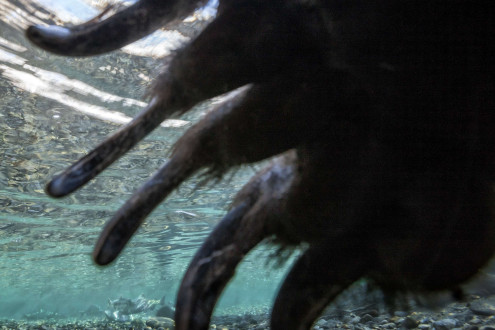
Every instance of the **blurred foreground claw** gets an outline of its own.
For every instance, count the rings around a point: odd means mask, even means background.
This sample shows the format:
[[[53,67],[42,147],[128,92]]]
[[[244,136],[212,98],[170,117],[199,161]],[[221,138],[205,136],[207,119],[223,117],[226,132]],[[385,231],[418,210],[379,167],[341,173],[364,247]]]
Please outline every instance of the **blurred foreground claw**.
[[[103,142],[88,154],[72,165],[63,172],[55,176],[46,186],[46,191],[50,196],[57,197],[64,197],[85,184],[118,159],[159,125],[165,118],[166,112],[161,110],[162,104],[154,98],[142,113],[112,136]]]
[[[87,23],[70,27],[54,26],[30,26],[26,32],[27,38],[39,47],[56,54],[71,56],[91,56],[106,53],[118,49],[143,37],[153,32],[167,23],[190,12],[201,2],[197,0],[141,0],[105,20],[94,19]]]
[[[212,312],[217,300],[227,284],[234,275],[236,266],[245,256],[254,247],[265,238],[274,234],[277,222],[282,221],[284,215],[286,199],[297,169],[296,155],[295,151],[290,151],[272,162],[270,166],[261,171],[248,182],[237,195],[229,212],[216,227],[196,254],[191,263],[184,277],[178,294],[176,310],[176,329],[208,329]]]

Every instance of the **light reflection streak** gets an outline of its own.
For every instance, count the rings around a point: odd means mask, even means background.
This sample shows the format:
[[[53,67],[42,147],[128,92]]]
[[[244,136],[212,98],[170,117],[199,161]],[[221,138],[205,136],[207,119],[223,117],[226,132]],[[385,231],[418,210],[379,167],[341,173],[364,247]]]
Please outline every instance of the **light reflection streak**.
[[[29,25],[43,24],[46,19],[47,21],[50,17],[44,13],[38,10],[38,8],[34,7],[31,1],[23,0],[19,0],[18,3],[22,4],[26,10],[26,11],[20,9],[16,4],[5,1],[0,1],[0,20],[2,20],[11,26],[17,29],[22,31],[26,29]]]
[[[21,57],[6,51],[1,48],[0,49],[0,62],[7,62],[12,64],[21,66],[25,64],[26,60],[25,59]]]
[[[71,79],[62,74],[38,68],[31,65],[27,64],[25,59],[20,56],[10,53],[0,48],[0,61],[2,62],[20,66],[27,71],[15,69],[5,64],[0,64],[0,75],[7,79],[14,85],[19,88],[28,92],[48,98],[71,108],[77,111],[98,119],[118,124],[125,124],[131,121],[132,118],[120,112],[116,111],[108,110],[103,107],[88,103],[69,96],[66,92],[71,91],[83,96],[90,95],[99,99],[105,103],[109,103],[118,102],[125,106],[134,106],[145,107],[146,103],[133,99],[121,97],[101,91],[93,87],[78,80]],[[188,124],[188,121],[180,120],[166,120],[161,125],[165,127],[180,127]]]
[[[170,55],[174,50],[178,48],[190,39],[179,32],[175,30],[166,31],[162,30],[158,30],[146,37],[124,47],[121,50],[126,53],[133,55],[158,58]]]
[[[24,47],[11,42],[1,37],[0,38],[0,46],[6,48],[8,48],[14,51],[19,52],[24,52],[28,49]]]

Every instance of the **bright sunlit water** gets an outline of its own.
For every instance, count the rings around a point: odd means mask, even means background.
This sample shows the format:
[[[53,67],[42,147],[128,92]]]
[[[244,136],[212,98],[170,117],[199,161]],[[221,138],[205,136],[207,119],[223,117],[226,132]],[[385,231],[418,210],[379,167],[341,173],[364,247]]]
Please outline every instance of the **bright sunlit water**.
[[[69,317],[82,317],[80,312],[92,305],[107,309],[107,300],[122,297],[134,299],[141,294],[148,299],[164,299],[172,305],[182,276],[193,255],[213,227],[226,212],[233,196],[255,171],[256,167],[245,167],[227,175],[223,181],[198,187],[198,178],[190,179],[151,215],[115,263],[105,268],[94,266],[90,256],[94,244],[105,222],[156,169],[167,160],[168,153],[175,140],[208,109],[208,104],[202,105],[178,121],[166,122],[144,141],[82,189],[63,199],[52,199],[43,192],[44,186],[50,178],[84,155],[105,138],[138,113],[145,104],[143,97],[147,87],[160,70],[160,61],[154,55],[165,55],[188,38],[178,31],[160,31],[144,41],[133,51],[132,47],[106,55],[89,58],[69,58],[52,55],[31,46],[22,33],[28,24],[50,23],[60,11],[57,19],[83,21],[100,11],[101,7],[90,7],[90,1],[71,1],[71,6],[61,6],[66,1],[47,1],[0,0],[0,318],[21,318],[41,310]],[[228,287],[217,312],[268,308],[285,270],[265,266],[272,247],[262,246],[249,256],[239,268],[234,282]],[[36,5],[45,5],[54,16]]]

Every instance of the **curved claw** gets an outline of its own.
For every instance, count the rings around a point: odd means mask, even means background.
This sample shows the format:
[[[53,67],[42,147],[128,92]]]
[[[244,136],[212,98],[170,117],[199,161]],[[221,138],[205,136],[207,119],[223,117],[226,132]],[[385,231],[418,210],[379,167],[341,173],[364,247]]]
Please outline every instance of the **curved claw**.
[[[295,151],[290,151],[278,159],[267,168],[261,171],[244,186],[237,196],[232,209],[223,219],[210,235],[196,254],[185,275],[178,293],[175,319],[177,330],[184,330],[207,329],[214,306],[227,283],[234,275],[236,266],[248,252],[266,237],[274,233],[274,223],[284,217],[280,214],[286,209],[282,205],[285,201],[285,197],[293,181],[296,170]]]
[[[287,276],[278,294],[273,308],[271,322],[271,329],[278,330],[308,330],[327,305],[331,301],[351,284],[358,280],[364,275],[367,268],[368,257],[362,241],[354,237],[347,237],[344,239],[312,246],[299,258]]]
[[[82,186],[97,175],[124,154],[159,125],[167,116],[172,111],[173,107],[169,107],[168,111],[163,110],[167,108],[163,102],[155,98],[150,103],[141,113],[128,124],[98,146],[92,151],[61,173],[53,178],[47,185],[45,190],[51,197],[62,197],[74,191]]]
[[[199,5],[197,0],[169,0],[165,1],[155,0],[141,0],[135,4],[102,21],[97,20],[71,27],[51,26],[30,26],[26,32],[26,37],[39,47],[56,54],[74,56],[88,56],[102,54],[122,47],[147,35],[174,19],[181,17],[195,9]]]
[[[183,157],[175,157],[164,166],[123,205],[106,225],[97,242],[94,250],[93,257],[96,263],[100,265],[105,265],[111,262],[115,259],[144,220],[159,203],[198,168],[193,164],[186,165]]]
[[[252,233],[238,233],[238,227],[245,227],[241,223],[251,207],[248,203],[242,203],[230,211],[222,220],[197,253],[184,278],[178,294],[175,317],[176,329],[185,330],[208,329],[212,312],[218,298],[228,282],[233,276],[237,265],[249,250],[258,244],[265,236],[263,232]],[[242,246],[237,246],[238,242],[242,242]],[[241,241],[235,241],[233,237]]]

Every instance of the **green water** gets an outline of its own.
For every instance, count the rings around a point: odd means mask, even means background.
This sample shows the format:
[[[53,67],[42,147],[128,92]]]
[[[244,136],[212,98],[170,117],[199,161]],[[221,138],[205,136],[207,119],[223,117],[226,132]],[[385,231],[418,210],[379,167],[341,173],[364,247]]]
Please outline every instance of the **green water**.
[[[189,180],[152,214],[115,263],[103,268],[93,265],[90,255],[97,237],[106,221],[167,158],[168,153],[175,140],[208,109],[208,104],[200,105],[180,120],[181,127],[161,127],[120,160],[82,189],[63,199],[53,199],[44,194],[43,187],[49,179],[86,153],[139,111],[144,104],[142,96],[159,70],[160,61],[150,55],[135,55],[121,51],[98,57],[77,59],[55,56],[32,47],[24,37],[23,29],[29,24],[45,21],[50,18],[31,1],[0,0],[0,318],[21,318],[41,310],[69,317],[82,317],[80,312],[94,304],[103,309],[107,309],[107,300],[120,297],[135,298],[141,294],[150,300],[163,298],[173,305],[180,280],[193,255],[213,227],[226,212],[232,198],[256,169],[249,166],[228,174],[225,180],[197,188],[198,178]],[[264,267],[272,248],[265,246],[256,250],[241,266],[233,283],[228,287],[216,313],[269,307],[285,269]],[[147,41],[153,51],[176,47],[184,39],[176,34],[160,32]],[[84,19],[92,15],[75,6],[72,14],[78,13]],[[89,8],[82,0],[74,3]]]

